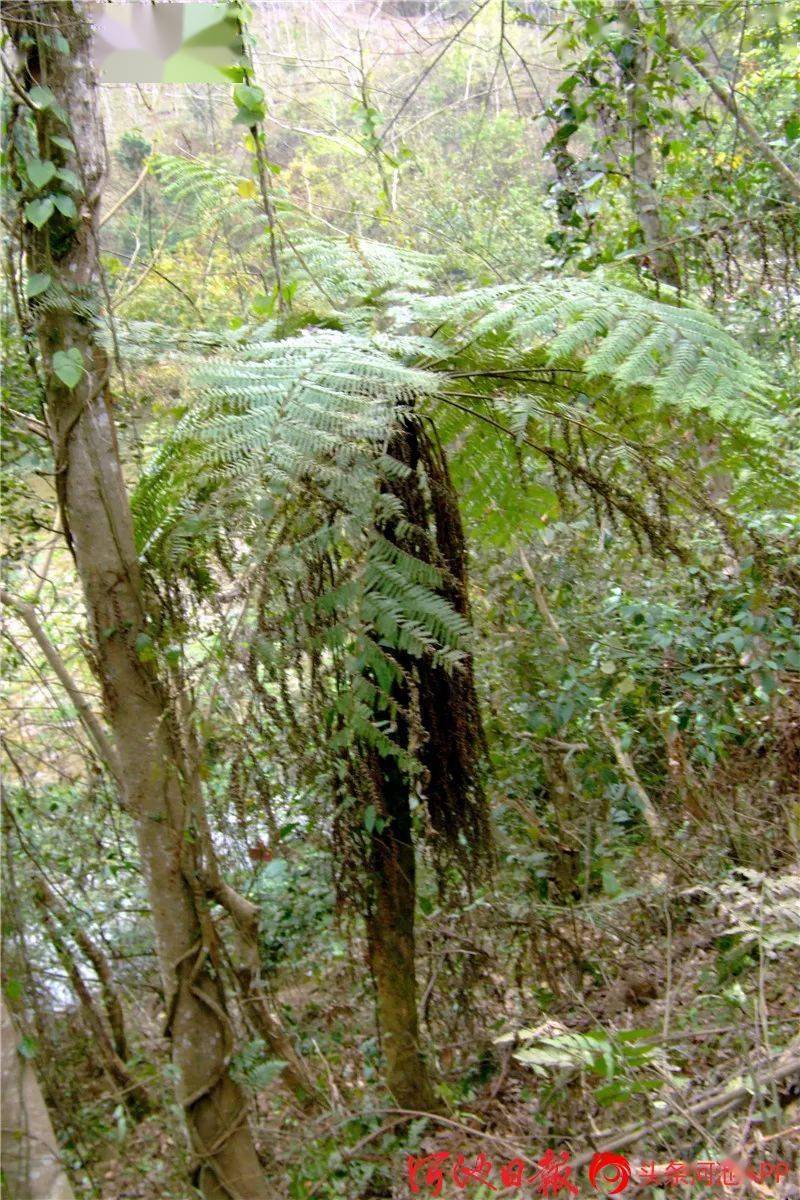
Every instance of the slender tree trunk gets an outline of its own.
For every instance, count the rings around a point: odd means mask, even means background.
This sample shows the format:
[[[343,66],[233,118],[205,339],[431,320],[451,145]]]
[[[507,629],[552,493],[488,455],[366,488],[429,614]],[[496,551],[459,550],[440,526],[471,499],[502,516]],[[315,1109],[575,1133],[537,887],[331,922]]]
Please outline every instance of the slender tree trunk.
[[[194,1181],[207,1200],[266,1200],[268,1193],[248,1124],[245,1097],[228,1070],[234,1040],[216,960],[216,941],[197,874],[196,828],[198,787],[195,766],[183,745],[175,707],[155,664],[142,661],[158,616],[142,585],[112,415],[108,362],[86,310],[98,292],[98,220],[105,165],[105,147],[90,52],[91,31],[87,16],[76,0],[59,3],[7,3],[2,16],[24,64],[17,85],[26,93],[33,84],[50,89],[55,102],[19,106],[16,119],[34,119],[40,159],[75,172],[81,184],[75,217],[56,209],[39,230],[21,216],[29,271],[48,276],[63,289],[65,300],[46,293],[32,306],[45,375],[47,408],[63,527],[74,555],[91,624],[98,673],[122,771],[126,802],[136,822],[138,843],[148,888],[168,1009],[167,1029],[181,1080],[181,1096],[196,1164]],[[84,369],[72,388],[54,372],[54,356],[63,351],[80,357]],[[74,151],[52,140],[70,136]],[[58,35],[67,40],[69,51],[58,47]]]
[[[74,1194],[60,1159],[60,1154],[48,1111],[31,1062],[19,1053],[19,1040],[4,998],[0,997],[2,1012],[2,1068],[0,1075],[2,1102],[2,1154],[4,1193],[11,1200],[74,1200]]]
[[[380,814],[383,827],[372,835],[371,870],[373,894],[366,916],[370,965],[375,985],[377,1013],[389,1089],[400,1107],[418,1111],[440,1111],[441,1105],[434,1093],[429,1068],[420,1049],[416,985],[415,938],[416,872],[407,781],[393,759],[379,759],[374,766],[382,810]]]
[[[115,1053],[123,1063],[127,1061],[129,1053],[122,1002],[114,980],[111,964],[102,950],[84,930],[80,928],[64,909],[42,875],[36,879],[36,898],[46,920],[56,914],[62,928],[68,929],[71,937],[92,965],[99,981],[107,1020]]]
[[[74,957],[56,921],[48,909],[43,893],[37,890],[35,897],[47,935],[80,1003],[81,1011],[92,1036],[104,1069],[114,1087],[119,1090],[121,1100],[136,1118],[142,1118],[149,1110],[149,1100],[146,1091],[135,1079],[114,1046],[109,1030]]]
[[[628,56],[620,63],[623,85],[627,100],[630,149],[632,203],[652,270],[658,280],[676,287],[680,287],[680,273],[676,257],[669,245],[666,231],[661,215],[647,98],[648,52],[634,0],[622,0],[618,5],[618,15],[630,34],[624,45]]]

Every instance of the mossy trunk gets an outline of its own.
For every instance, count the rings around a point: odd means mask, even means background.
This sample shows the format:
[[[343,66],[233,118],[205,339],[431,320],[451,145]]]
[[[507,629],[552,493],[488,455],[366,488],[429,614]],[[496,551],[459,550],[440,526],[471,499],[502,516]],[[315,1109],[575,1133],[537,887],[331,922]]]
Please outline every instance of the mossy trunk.
[[[415,966],[415,931],[416,873],[408,784],[393,760],[383,759],[379,765],[381,809],[380,824],[373,833],[371,858],[372,894],[366,920],[371,968],[375,985],[378,1023],[386,1066],[386,1083],[399,1107],[416,1111],[439,1111],[441,1106],[435,1095],[430,1070],[420,1049]]]
[[[160,614],[142,579],[114,424],[109,363],[91,316],[101,292],[98,219],[105,174],[105,147],[91,53],[91,29],[85,7],[71,0],[60,3],[8,3],[3,7],[3,21],[19,54],[18,92],[36,85],[50,89],[54,103],[39,107],[17,104],[15,119],[33,122],[39,158],[65,170],[77,197],[75,213],[54,211],[39,229],[19,214],[28,271],[49,277],[51,285],[31,306],[39,345],[62,526],[74,557],[89,620],[96,668],[121,770],[122,800],[135,823],[142,870],[147,883],[168,1012],[165,1030],[180,1077],[180,1095],[195,1163],[192,1181],[206,1200],[265,1200],[269,1194],[248,1123],[248,1101],[228,1069],[235,1040],[221,978],[217,940],[199,878],[200,863],[196,839],[202,801],[196,762],[187,750],[180,717],[183,705],[143,645],[151,649]],[[65,370],[64,355],[80,365],[79,378]],[[12,147],[8,166],[15,173],[20,163]]]

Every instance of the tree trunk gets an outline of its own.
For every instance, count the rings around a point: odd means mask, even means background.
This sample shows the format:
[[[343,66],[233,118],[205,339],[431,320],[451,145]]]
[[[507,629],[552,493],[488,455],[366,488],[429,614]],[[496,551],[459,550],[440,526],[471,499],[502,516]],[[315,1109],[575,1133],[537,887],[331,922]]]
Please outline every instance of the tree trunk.
[[[402,1108],[437,1112],[442,1107],[435,1095],[432,1076],[420,1049],[415,964],[416,872],[410,801],[412,783],[394,756],[379,756],[375,750],[365,753],[364,780],[379,817],[371,833],[366,912],[368,943],[389,1088]],[[467,654],[455,670],[447,671],[430,656],[416,657],[397,649],[393,653],[403,675],[392,687],[392,712],[380,713],[394,724],[393,740],[405,751],[417,756],[425,771],[425,798],[432,829],[441,851],[433,844],[437,869],[442,870],[448,851],[477,869],[490,858],[491,838],[482,786],[479,781],[479,764],[485,745],[475,689],[471,657]],[[469,619],[465,546],[458,505],[443,451],[414,414],[401,410],[387,452],[409,470],[384,486],[402,503],[403,527],[391,517],[380,530],[394,545],[436,566],[442,573],[440,593],[460,615]]]
[[[8,1200],[74,1200],[73,1191],[60,1160],[60,1154],[50,1118],[31,1062],[19,1053],[19,1040],[4,998],[0,998],[2,1009],[2,1068],[0,1074],[2,1101],[2,1154],[4,1193]]]
[[[373,893],[366,915],[370,964],[376,991],[377,1016],[386,1068],[386,1082],[399,1107],[417,1111],[440,1111],[441,1106],[434,1093],[429,1069],[420,1050],[415,965],[415,914],[416,896],[415,861],[407,781],[393,759],[379,759],[375,764],[376,794],[380,796],[382,829],[373,831],[370,869],[373,883]]]
[[[123,1062],[129,1058],[129,1049],[125,1025],[125,1018],[120,995],[115,983],[111,965],[102,950],[85,932],[73,923],[72,935],[77,945],[91,963],[98,978],[107,1019],[111,1033],[113,1045],[116,1053]]]
[[[203,877],[209,897],[217,901],[231,916],[235,932],[234,972],[238,985],[243,1015],[256,1034],[262,1038],[272,1054],[284,1063],[279,1078],[304,1111],[310,1112],[321,1107],[323,1098],[304,1060],[295,1048],[279,1017],[272,1007],[261,977],[261,959],[258,941],[258,907],[221,880],[212,848],[209,854],[209,865]]]
[[[142,865],[147,882],[168,1009],[167,1029],[181,1080],[181,1098],[197,1163],[193,1179],[207,1200],[266,1200],[268,1193],[248,1124],[245,1097],[228,1070],[234,1040],[216,960],[216,940],[197,875],[198,857],[195,840],[199,791],[196,768],[183,743],[175,705],[144,647],[150,647],[157,614],[142,585],[112,415],[107,356],[97,340],[90,314],[99,283],[98,216],[104,178],[105,150],[90,52],[91,28],[83,9],[72,0],[61,3],[7,3],[2,16],[23,61],[17,88],[25,93],[33,84],[50,89],[56,103],[18,105],[17,121],[33,112],[40,159],[75,172],[82,183],[75,217],[56,209],[39,230],[21,216],[29,271],[49,276],[53,284],[32,305],[45,374],[48,421],[54,450],[56,483],[65,534],[75,558],[90,621],[105,707],[122,769],[126,803],[135,820]],[[72,388],[54,373],[54,356],[61,351],[79,355],[84,369]],[[73,139],[74,153],[51,140],[67,134]],[[67,40],[69,51],[58,48],[58,35]],[[55,363],[69,377],[63,358]],[[12,170],[20,165],[11,150]]]
[[[661,217],[647,94],[648,52],[634,0],[621,0],[618,6],[619,19],[630,35],[623,45],[628,54],[620,63],[623,86],[627,100],[633,209],[640,228],[645,249],[653,273],[658,280],[678,288],[680,284],[680,273],[676,257],[669,245],[665,228]]]
[[[74,957],[47,905],[43,892],[37,889],[35,898],[45,929],[58,958],[78,998],[83,1016],[92,1035],[103,1067],[113,1086],[119,1090],[120,1098],[135,1118],[141,1118],[149,1111],[150,1105],[146,1091],[133,1077],[124,1060],[116,1050],[106,1024]]]

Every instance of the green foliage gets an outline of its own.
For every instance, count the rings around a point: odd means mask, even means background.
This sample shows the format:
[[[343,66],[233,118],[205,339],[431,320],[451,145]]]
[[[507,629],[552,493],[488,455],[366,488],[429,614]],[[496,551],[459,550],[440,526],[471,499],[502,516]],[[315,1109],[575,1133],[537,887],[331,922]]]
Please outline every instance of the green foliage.
[[[233,1078],[250,1092],[255,1093],[263,1091],[279,1077],[282,1070],[287,1064],[282,1060],[268,1058],[266,1045],[262,1039],[256,1038],[243,1045],[231,1061]]]
[[[657,1092],[665,1086],[668,1077],[667,1060],[657,1045],[653,1029],[635,1029],[612,1033],[602,1030],[577,1033],[546,1026],[541,1029],[523,1029],[500,1038],[498,1042],[517,1041],[523,1043],[523,1048],[514,1052],[514,1057],[537,1074],[545,1077],[551,1072],[561,1072],[562,1082],[565,1074],[580,1071],[602,1081],[594,1087],[594,1096],[602,1106],[625,1101],[637,1094]]]
[[[588,380],[606,377],[622,389],[647,388],[658,403],[685,413],[693,408],[707,412],[715,421],[745,426],[753,434],[764,434],[765,402],[769,392],[765,370],[707,313],[696,306],[667,304],[632,290],[594,280],[563,280],[556,286],[548,282],[516,284],[466,291],[455,296],[415,299],[408,308],[411,319],[442,330],[446,325],[452,355],[485,341],[506,368],[524,362],[524,356],[544,346],[546,365],[578,365]]]
[[[53,371],[64,384],[71,390],[76,387],[84,372],[84,365],[81,350],[75,346],[68,350],[55,352],[52,359]]]
[[[290,858],[276,858],[261,868],[254,883],[253,894],[261,906],[260,937],[264,967],[268,972],[275,972],[287,962],[298,972],[309,971],[321,953],[335,958],[344,956],[344,945],[336,933],[334,921],[334,892],[328,857],[306,843],[302,857],[296,853]],[[301,849],[302,842],[292,845],[296,852]]]
[[[310,1069],[328,1075],[334,1111],[306,1121],[281,1096],[279,1062],[260,1039],[238,1046],[231,1069],[281,1139],[276,1185],[295,1197],[388,1195],[405,1156],[442,1148],[440,1125],[388,1126],[360,927],[339,928],[343,863],[363,869],[390,821],[381,806],[381,775],[401,766],[409,791],[420,892],[416,927],[421,1028],[469,1154],[474,1110],[513,1108],[551,1144],[591,1123],[649,1121],[665,1087],[683,1087],[672,1061],[691,1061],[693,1078],[719,1077],[719,1063],[782,1044],[787,955],[797,954],[797,886],[788,864],[796,845],[797,445],[791,388],[797,227],[773,175],[667,46],[661,2],[640,6],[636,38],[597,0],[564,0],[551,39],[541,40],[538,9],[492,2],[474,8],[468,36],[446,43],[464,5],[432,5],[411,22],[386,5],[373,43],[360,29],[339,88],[322,81],[313,14],[279,14],[281,53],[270,57],[269,123],[264,92],[238,67],[230,98],[192,88],[172,117],[115,90],[105,105],[113,124],[141,122],[115,141],[109,205],[150,168],[101,233],[114,320],[50,265],[19,280],[21,326],[4,339],[4,492],[11,591],[29,598],[94,710],[103,708],[86,649],[71,559],[58,541],[53,469],[27,331],[36,315],[56,309],[97,325],[112,365],[114,409],[150,604],[134,649],[144,675],[187,697],[209,821],[223,876],[258,905],[260,967]],[[34,1042],[77,1195],[95,1190],[99,1162],[108,1194],[186,1195],[180,1117],[161,1036],[163,999],[132,828],[32,638],[13,614],[9,622],[9,853],[5,856],[7,994]],[[420,701],[437,665],[449,682],[474,669],[488,738],[496,872],[470,905],[451,910],[448,874],[431,871],[438,841]],[[109,952],[138,1058],[150,1061],[157,1115],[138,1130],[104,1082],[28,893],[40,868],[69,905],[68,933],[87,928]],[[766,10],[672,2],[670,16],[716,45],[715,70],[787,161],[798,147],[786,14],[770,34]],[[58,156],[75,152],[66,136],[35,144],[18,118],[10,140],[16,198],[49,236],[75,218],[80,181]],[[650,130],[659,213],[680,263],[682,294],[633,276],[651,273],[631,192],[629,105]],[[401,451],[417,431],[445,450],[469,542],[472,615],[458,605],[429,510],[442,476]],[[513,1071],[503,1070],[486,1039],[538,1008],[558,1019],[520,1034]],[[446,691],[434,695],[440,745],[480,726]],[[235,996],[229,920],[216,910],[218,969]],[[66,388],[79,387],[85,366],[61,346],[52,367]],[[647,62],[633,105],[623,76],[639,49]],[[253,157],[259,148],[277,217],[268,220]],[[643,820],[643,789],[666,832],[655,840]],[[669,1058],[645,1023],[669,1024]],[[545,162],[533,117],[548,109]],[[271,225],[283,277],[279,290],[268,240]],[[426,64],[408,74],[419,32]],[[336,71],[350,31],[335,30]],[[51,107],[52,92],[33,88],[32,103]],[[574,276],[625,259],[631,267]],[[420,85],[392,125],[399,98]],[[81,961],[99,1005],[103,989]]]

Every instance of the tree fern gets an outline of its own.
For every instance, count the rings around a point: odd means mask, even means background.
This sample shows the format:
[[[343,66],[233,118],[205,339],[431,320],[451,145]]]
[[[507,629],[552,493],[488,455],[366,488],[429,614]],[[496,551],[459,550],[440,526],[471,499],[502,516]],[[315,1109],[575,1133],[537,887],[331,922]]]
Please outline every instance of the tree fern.
[[[667,304],[631,290],[588,279],[551,282],[542,281],[470,290],[455,296],[403,298],[396,310],[399,319],[437,332],[454,354],[483,342],[509,367],[538,350],[544,351],[543,364],[576,366],[589,381],[606,377],[622,389],[647,388],[658,403],[685,412],[700,409],[716,421],[745,427],[753,435],[767,436],[770,389],[765,371],[711,316],[700,308]]]
[[[246,665],[259,730],[279,760],[285,743],[291,786],[324,782],[340,797],[333,824],[342,850],[341,864],[358,873],[369,843],[363,822],[375,760],[392,756],[423,793],[441,845],[484,843],[485,817],[474,735],[442,738],[441,713],[462,713],[462,726],[480,730],[472,678],[468,604],[441,548],[436,455],[409,459],[402,447],[428,413],[447,448],[470,528],[501,541],[571,503],[567,488],[589,500],[603,525],[622,519],[657,550],[683,551],[672,522],[678,507],[704,503],[695,438],[676,439],[676,429],[742,439],[752,454],[768,456],[765,374],[708,315],[590,280],[476,289],[449,297],[423,295],[430,262],[367,241],[306,235],[293,241],[295,268],[305,279],[291,317],[226,332],[165,331],[154,325],[127,326],[117,340],[130,361],[171,361],[188,375],[185,411],[140,481],[134,499],[138,542],[145,564],[175,589],[203,598],[228,575],[246,579],[242,615],[249,623]]]
[[[313,482],[329,500],[352,509],[362,480],[372,489],[382,468],[381,455],[396,408],[437,388],[435,375],[408,367],[375,348],[368,339],[328,331],[282,341],[262,340],[258,330],[246,336],[237,335],[237,356],[214,356],[205,360],[184,356],[192,368],[196,400],[139,483],[134,502],[140,544],[145,554],[187,500],[186,488],[230,486],[234,480],[255,481],[268,494],[272,488],[285,492],[302,479]]]

